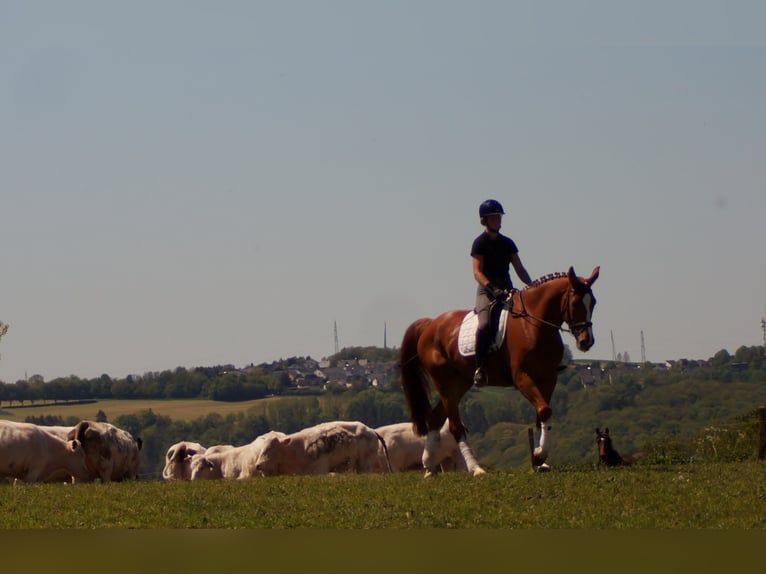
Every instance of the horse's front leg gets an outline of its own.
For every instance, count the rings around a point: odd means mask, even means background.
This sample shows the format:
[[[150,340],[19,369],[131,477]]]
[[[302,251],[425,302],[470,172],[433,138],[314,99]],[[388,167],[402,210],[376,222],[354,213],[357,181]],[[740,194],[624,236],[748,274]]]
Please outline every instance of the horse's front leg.
[[[551,384],[546,377],[539,376],[535,379],[526,372],[520,372],[514,378],[518,389],[532,405],[536,411],[537,445],[533,451],[532,462],[537,470],[550,470],[545,463],[550,450],[550,443],[552,410],[549,405],[553,387],[555,386],[555,375]]]
[[[549,453],[551,430],[551,416],[544,422],[539,416],[536,422],[538,439],[536,447],[533,452],[533,465],[537,471],[546,471],[551,469],[545,462]]]
[[[450,432],[455,438],[458,444],[459,450],[466,464],[467,472],[473,476],[479,476],[487,473],[479,464],[473,453],[469,443],[467,434],[460,418],[458,406],[461,396],[454,396],[451,401],[447,401],[445,407],[448,414]]]

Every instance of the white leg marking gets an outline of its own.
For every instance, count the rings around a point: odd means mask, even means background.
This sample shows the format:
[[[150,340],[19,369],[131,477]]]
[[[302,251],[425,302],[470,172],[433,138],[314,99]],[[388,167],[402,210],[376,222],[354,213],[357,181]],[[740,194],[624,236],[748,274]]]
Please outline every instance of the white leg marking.
[[[547,422],[542,424],[540,428],[539,445],[534,452],[535,456],[544,460],[547,458],[550,444],[550,433],[551,429],[550,422],[550,417]]]
[[[478,476],[485,473],[484,469],[481,468],[473,454],[466,437],[464,437],[458,442],[459,449],[465,461],[467,467],[467,471],[474,476]]]

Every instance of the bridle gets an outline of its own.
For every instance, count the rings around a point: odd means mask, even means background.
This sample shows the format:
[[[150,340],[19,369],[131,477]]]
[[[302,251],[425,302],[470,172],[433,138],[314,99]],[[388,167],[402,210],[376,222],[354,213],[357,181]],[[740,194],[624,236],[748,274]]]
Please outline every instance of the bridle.
[[[518,318],[531,318],[543,324],[554,328],[562,332],[570,333],[576,338],[585,330],[592,327],[592,321],[582,321],[573,323],[571,320],[570,304],[570,295],[575,292],[574,288],[569,287],[567,292],[562,311],[562,319],[569,325],[568,329],[559,324],[558,325],[542,318],[531,314],[527,311],[523,298],[521,290],[517,290],[519,297],[519,301],[522,307],[521,312],[515,312],[511,305],[511,316]],[[569,319],[564,318],[565,313],[564,308],[566,311],[566,315],[569,315]]]

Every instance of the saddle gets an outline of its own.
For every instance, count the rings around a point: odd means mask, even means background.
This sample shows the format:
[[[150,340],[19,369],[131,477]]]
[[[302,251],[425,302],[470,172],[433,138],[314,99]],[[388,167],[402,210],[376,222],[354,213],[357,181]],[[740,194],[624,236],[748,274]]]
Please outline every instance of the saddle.
[[[461,355],[465,357],[470,357],[475,355],[476,332],[478,325],[478,316],[475,309],[466,314],[460,326],[458,336],[458,349]],[[511,311],[512,307],[512,298],[508,297],[500,307],[496,305],[491,309],[490,326],[497,326],[495,336],[491,345],[488,351],[492,352],[501,347],[505,338],[506,327],[508,315]]]

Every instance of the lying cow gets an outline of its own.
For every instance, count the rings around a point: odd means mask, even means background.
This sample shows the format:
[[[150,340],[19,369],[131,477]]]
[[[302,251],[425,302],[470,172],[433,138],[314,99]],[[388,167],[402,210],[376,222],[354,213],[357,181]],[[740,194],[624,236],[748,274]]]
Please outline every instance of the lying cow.
[[[67,426],[38,425],[40,429],[66,441],[68,440],[68,433],[75,427]],[[41,480],[47,483],[71,483],[76,482],[75,478],[62,469]]]
[[[203,454],[208,450],[200,443],[183,441],[170,446],[166,454],[166,462],[162,474],[164,480],[191,480],[191,460],[194,455]]]
[[[335,472],[352,472],[363,473],[375,471],[378,455],[378,445],[384,441],[374,430],[360,422],[337,421],[322,423],[285,436],[273,436],[266,439],[255,465],[256,474],[262,476],[287,475],[314,475]]]
[[[212,447],[204,453],[195,455],[190,459],[190,480],[229,479],[243,479],[255,477],[255,464],[265,443],[273,437],[281,437],[288,436],[283,433],[275,431],[271,431],[258,437],[250,443],[235,448],[229,445]]]
[[[92,481],[98,479],[102,482],[119,481],[126,479],[136,480],[140,462],[139,455],[142,444],[141,438],[135,438],[128,432],[105,422],[81,421],[68,433],[68,440],[73,441],[79,441],[82,445],[86,455],[86,460],[90,473],[89,479]]]
[[[72,477],[76,480],[87,480],[89,472],[86,462],[86,454],[80,442],[76,440],[68,441],[61,438],[39,426],[29,423],[20,423],[3,420],[0,423],[0,477],[26,482],[44,481],[53,476],[61,474]]]
[[[384,440],[387,450],[391,471],[400,472],[423,469],[422,457],[425,445],[425,437],[418,435],[414,432],[412,422],[403,422],[379,427],[375,430]],[[435,453],[436,463],[443,471],[462,470],[468,470],[454,437],[449,431],[448,423],[447,421],[440,431],[438,448]],[[385,453],[380,447],[377,468],[379,472],[386,471]]]

